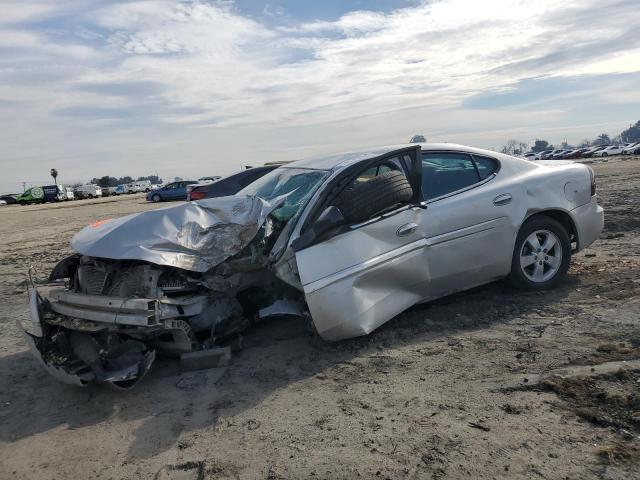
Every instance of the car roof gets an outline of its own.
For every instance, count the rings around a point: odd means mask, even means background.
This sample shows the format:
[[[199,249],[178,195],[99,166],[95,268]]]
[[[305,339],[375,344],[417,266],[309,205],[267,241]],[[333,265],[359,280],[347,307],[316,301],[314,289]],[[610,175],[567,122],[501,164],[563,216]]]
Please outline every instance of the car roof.
[[[413,143],[411,144],[402,144],[373,147],[368,149],[323,155],[312,157],[305,159],[292,162],[281,168],[302,168],[326,170],[339,170],[361,161],[380,156],[399,150],[419,146],[423,152],[448,150],[469,153],[497,158],[505,157],[497,152],[451,143]]]

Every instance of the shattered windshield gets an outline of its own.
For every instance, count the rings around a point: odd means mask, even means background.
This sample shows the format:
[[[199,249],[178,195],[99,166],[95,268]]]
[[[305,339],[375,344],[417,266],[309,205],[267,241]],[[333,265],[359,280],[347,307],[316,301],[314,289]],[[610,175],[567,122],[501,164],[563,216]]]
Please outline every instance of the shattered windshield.
[[[280,220],[286,221],[293,217],[309,200],[324,178],[328,177],[329,171],[282,167],[274,170],[246,187],[237,194],[242,195],[253,195],[268,201],[283,195],[288,195],[283,205],[271,214]]]

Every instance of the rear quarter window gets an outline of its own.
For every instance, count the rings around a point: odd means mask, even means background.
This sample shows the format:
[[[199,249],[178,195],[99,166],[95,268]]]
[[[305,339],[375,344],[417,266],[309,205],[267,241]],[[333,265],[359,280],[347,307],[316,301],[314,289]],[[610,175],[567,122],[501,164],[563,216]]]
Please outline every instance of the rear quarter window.
[[[473,158],[475,162],[481,181],[487,178],[498,170],[499,166],[498,162],[492,158],[474,155]]]

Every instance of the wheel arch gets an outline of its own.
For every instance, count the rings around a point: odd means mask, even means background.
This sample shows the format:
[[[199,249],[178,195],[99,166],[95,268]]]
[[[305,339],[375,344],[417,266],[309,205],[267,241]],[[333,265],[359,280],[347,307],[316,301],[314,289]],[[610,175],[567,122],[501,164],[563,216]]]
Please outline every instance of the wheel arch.
[[[548,210],[536,211],[532,211],[528,212],[522,225],[523,225],[528,221],[533,218],[546,217],[554,219],[564,227],[568,234],[572,245],[572,250],[575,252],[579,247],[579,241],[578,230],[572,217],[568,212],[560,209],[546,209]],[[574,242],[577,246],[573,247]]]

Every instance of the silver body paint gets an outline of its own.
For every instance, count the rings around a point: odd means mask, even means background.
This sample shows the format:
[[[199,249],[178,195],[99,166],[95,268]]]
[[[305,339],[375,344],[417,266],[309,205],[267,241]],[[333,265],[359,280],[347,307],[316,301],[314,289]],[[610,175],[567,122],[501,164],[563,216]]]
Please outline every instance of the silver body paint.
[[[271,211],[275,209],[283,199],[270,203],[257,197],[245,196],[228,196],[185,203],[175,206],[144,212],[102,222],[86,227],[73,237],[71,245],[76,252],[92,257],[115,259],[138,260],[199,272],[204,272],[214,267],[241,250],[253,239]]]
[[[329,172],[306,205],[274,234],[270,255],[256,256],[262,264],[256,266],[300,291],[298,301],[279,300],[260,309],[259,317],[281,314],[306,315],[303,299],[318,333],[326,340],[337,340],[367,334],[411,306],[502,278],[509,275],[517,233],[525,221],[536,213],[548,211],[568,216],[573,226],[576,252],[596,241],[603,227],[603,211],[591,194],[591,176],[588,167],[574,162],[533,162],[483,150],[451,144],[422,144],[384,147],[299,161],[280,167],[318,170]],[[282,196],[269,202],[253,196],[233,196],[197,201],[97,223],[82,230],[72,239],[73,250],[92,260],[140,261],[204,275],[197,281],[211,290],[203,296],[158,297],[92,296],[82,292],[65,290],[51,293],[44,304],[35,289],[31,297],[32,333],[26,336],[32,351],[38,356],[36,343],[43,335],[42,305],[48,308],[47,325],[61,326],[71,332],[126,328],[147,329],[161,328],[180,333],[172,321],[204,322],[208,314],[232,318],[239,305],[232,290],[224,291],[225,281],[232,278],[237,292],[256,275],[238,268],[237,254],[250,244],[262,228],[265,238],[274,233],[269,215],[286,200]],[[418,155],[427,152],[456,152],[492,157],[500,166],[496,173],[471,186],[425,202],[415,201],[360,224],[347,226],[331,236],[294,251],[293,245],[338,180],[400,149]],[[143,377],[153,361],[153,349],[125,370],[115,372],[105,380]],[[80,384],[91,380],[71,375],[62,380]],[[46,368],[57,377],[66,375],[43,361]],[[118,269],[134,268],[117,264]]]
[[[473,186],[424,203],[421,207],[405,207],[360,225],[353,226],[349,231],[296,253],[297,267],[312,318],[318,332],[325,340],[338,340],[369,333],[410,306],[497,280],[509,275],[516,236],[520,227],[530,215],[548,210],[566,212],[570,217],[577,232],[577,251],[584,249],[597,239],[603,227],[603,211],[590,192],[590,173],[584,165],[571,162],[532,162],[492,152],[451,144],[424,144],[421,152],[438,151],[468,152],[491,157],[500,162],[500,168],[496,175]],[[354,161],[352,156],[341,163],[338,159],[332,167],[334,177]],[[398,236],[398,230],[409,223],[417,226],[409,236]],[[505,205],[495,205],[494,201],[503,195],[511,195],[511,201]]]

